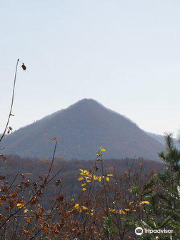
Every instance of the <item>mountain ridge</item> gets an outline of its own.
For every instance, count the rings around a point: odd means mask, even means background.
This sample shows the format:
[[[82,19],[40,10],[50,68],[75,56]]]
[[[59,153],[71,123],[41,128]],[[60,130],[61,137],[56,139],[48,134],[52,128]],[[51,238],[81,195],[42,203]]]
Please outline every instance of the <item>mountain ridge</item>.
[[[94,159],[99,146],[104,146],[107,150],[106,157],[109,158],[142,157],[154,160],[158,160],[157,153],[163,149],[163,145],[156,140],[149,136],[132,121],[119,113],[107,108],[100,103],[92,99],[83,99],[71,105],[68,108],[60,110],[16,131],[5,138],[4,143],[7,147],[5,151],[6,154],[16,154],[24,157],[50,157],[52,152],[53,147],[50,143],[50,139],[55,136],[59,138],[59,146],[56,154],[67,159]]]

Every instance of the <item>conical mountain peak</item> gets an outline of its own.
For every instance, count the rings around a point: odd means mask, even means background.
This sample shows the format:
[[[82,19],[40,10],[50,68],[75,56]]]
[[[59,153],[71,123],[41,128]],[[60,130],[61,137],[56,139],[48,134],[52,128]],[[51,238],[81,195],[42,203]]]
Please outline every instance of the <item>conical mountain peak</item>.
[[[85,98],[81,100],[80,100],[77,102],[69,106],[68,109],[76,107],[81,108],[79,107],[86,108],[98,108],[100,107],[105,109],[105,106],[104,106],[100,103],[97,101],[93,99],[89,99]]]
[[[123,158],[128,157],[132,158],[137,157],[143,157],[147,159],[158,159],[158,154],[164,147],[157,141],[148,135],[135,124],[125,117],[105,107],[100,103],[92,99],[83,99],[63,110],[59,111],[33,124],[18,130],[6,138],[4,143],[7,147],[5,153],[14,154],[29,157],[50,157],[52,152],[52,147],[50,141],[51,138],[55,136],[60,139],[59,146],[57,150],[57,155],[66,159],[94,159],[96,152],[100,146],[106,147],[106,158]]]

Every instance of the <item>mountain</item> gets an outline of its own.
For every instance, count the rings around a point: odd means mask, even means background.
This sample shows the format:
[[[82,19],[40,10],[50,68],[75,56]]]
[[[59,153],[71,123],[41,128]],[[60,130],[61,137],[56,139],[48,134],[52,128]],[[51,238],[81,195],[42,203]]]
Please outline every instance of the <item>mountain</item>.
[[[163,136],[161,135],[148,132],[147,133],[147,134],[155,139],[165,146],[166,145],[165,136]],[[180,147],[179,144],[180,146],[178,139],[177,138],[173,138],[173,141],[176,148],[180,149]]]
[[[150,136],[131,121],[125,117],[105,107],[96,101],[91,99],[83,99],[72,105],[66,109],[59,111],[25,127],[21,128],[5,138],[3,144],[6,148],[4,151],[5,154],[14,154],[27,157],[37,157],[41,158],[46,157],[52,157],[53,145],[50,140],[53,137],[58,137],[59,139],[56,156],[65,158],[66,159],[95,159],[98,148],[102,146],[107,150],[105,154],[106,158],[127,158],[141,157],[152,160],[158,160],[157,154],[164,148],[162,144]]]
[[[148,135],[155,139],[162,144],[165,145],[165,137],[161,135],[148,132],[146,132]]]

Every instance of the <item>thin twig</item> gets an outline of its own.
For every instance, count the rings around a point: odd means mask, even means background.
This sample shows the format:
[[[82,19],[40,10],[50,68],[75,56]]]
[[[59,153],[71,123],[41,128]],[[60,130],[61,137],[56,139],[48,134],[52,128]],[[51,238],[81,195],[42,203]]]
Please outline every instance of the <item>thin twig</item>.
[[[16,63],[15,73],[14,78],[13,89],[12,93],[11,104],[9,113],[6,125],[3,133],[0,138],[0,142],[2,141],[5,135],[9,125],[10,119],[12,115],[12,112],[14,103],[15,89],[16,85],[17,73],[19,61],[19,58]]]

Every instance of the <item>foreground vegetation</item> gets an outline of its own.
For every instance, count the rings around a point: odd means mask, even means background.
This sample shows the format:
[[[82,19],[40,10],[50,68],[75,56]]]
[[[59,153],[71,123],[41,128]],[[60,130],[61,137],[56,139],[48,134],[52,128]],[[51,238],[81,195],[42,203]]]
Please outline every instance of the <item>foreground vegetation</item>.
[[[70,162],[55,158],[55,154],[57,146],[57,139],[52,139],[55,145],[52,160],[42,159],[43,160],[22,159],[15,156],[1,156],[1,165],[4,173],[0,177],[1,190],[0,197],[0,207],[1,211],[0,220],[0,233],[1,239],[80,239],[156,239],[170,239],[171,235],[174,239],[178,239],[180,226],[179,222],[180,218],[180,197],[179,188],[180,173],[179,164],[180,152],[174,147],[171,136],[166,136],[167,146],[167,150],[159,155],[164,160],[164,164],[133,159],[119,160],[102,160],[106,150],[101,147],[97,153],[95,161],[78,161]],[[160,233],[136,235],[134,231],[136,227],[140,227],[148,229],[168,229],[173,230],[173,233],[162,234]],[[15,173],[16,168],[18,168],[23,171]]]

